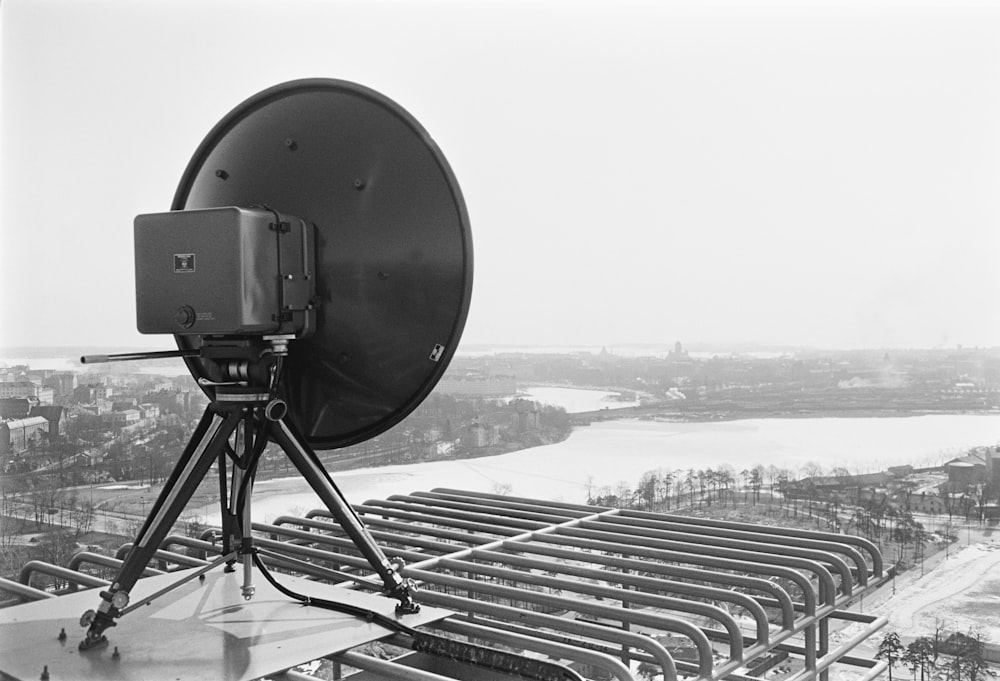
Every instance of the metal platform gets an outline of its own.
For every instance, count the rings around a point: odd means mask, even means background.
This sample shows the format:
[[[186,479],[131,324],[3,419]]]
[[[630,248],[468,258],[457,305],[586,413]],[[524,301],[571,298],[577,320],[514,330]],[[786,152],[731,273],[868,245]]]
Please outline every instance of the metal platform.
[[[204,580],[195,579],[121,619],[120,625],[108,631],[109,646],[80,653],[76,648],[83,632],[79,625],[80,615],[98,602],[94,591],[84,591],[0,610],[0,667],[5,675],[19,679],[39,679],[46,669],[52,681],[83,681],[113,679],[141,679],[147,681],[251,680],[280,672],[308,660],[320,658],[388,637],[391,633],[376,624],[348,615],[302,605],[284,596],[257,574],[255,579],[256,593],[248,602],[241,597],[242,571],[227,573],[220,570],[206,573]],[[287,576],[281,578],[290,588],[323,598],[366,608],[394,618],[394,600]],[[134,601],[150,595],[182,577],[184,572],[140,579],[132,594]],[[420,612],[399,619],[413,627],[445,618],[450,612],[425,606]],[[65,640],[60,640],[60,632],[68,634]]]
[[[667,679],[801,681],[826,678],[832,667],[854,667],[857,681],[873,679],[884,671],[886,663],[858,657],[854,649],[887,623],[857,610],[857,600],[889,579],[879,549],[865,539],[846,535],[440,489],[354,506],[387,554],[407,560],[403,574],[422,585],[416,597],[425,607],[417,621],[421,630],[517,652],[527,658],[557,661],[587,679],[639,680],[640,665]],[[90,587],[114,576],[114,559],[81,553],[67,568],[32,562],[15,581],[0,581],[0,588],[23,600],[45,600],[0,611],[0,670],[34,680],[48,663],[52,678],[210,678],[193,674],[204,668],[212,678],[255,678],[323,657],[335,661],[336,673],[354,681],[471,679],[503,681],[525,677],[413,651],[391,660],[380,660],[347,648],[390,635],[365,622],[304,608],[262,588],[258,598],[268,607],[267,623],[250,617],[235,582],[229,590],[221,576],[185,587],[176,604],[141,609],[107,632],[122,659],[110,662],[111,648],[101,654],[101,663],[77,668],[68,676],[56,676],[46,651],[58,652],[54,659],[83,660],[75,650],[80,610],[95,606],[95,592],[47,597],[73,583]],[[256,541],[274,567],[299,575],[298,591],[364,597],[392,609],[393,601],[359,591],[377,591],[382,585],[324,509],[253,525]],[[186,654],[176,668],[193,672],[153,676],[156,665],[144,661],[127,634],[139,612],[161,633],[162,649]],[[164,540],[155,568],[172,570],[219,554],[212,541],[173,535]],[[29,612],[65,613],[66,625],[49,615],[10,643],[12,615]],[[176,618],[181,602],[203,635],[192,633]],[[55,639],[63,625],[71,638],[64,649]],[[832,635],[844,623],[852,623],[851,634]],[[300,672],[289,671],[278,679],[306,679]],[[144,586],[173,575],[140,580]],[[30,657],[13,651],[31,649]],[[218,591],[218,602],[206,598]]]

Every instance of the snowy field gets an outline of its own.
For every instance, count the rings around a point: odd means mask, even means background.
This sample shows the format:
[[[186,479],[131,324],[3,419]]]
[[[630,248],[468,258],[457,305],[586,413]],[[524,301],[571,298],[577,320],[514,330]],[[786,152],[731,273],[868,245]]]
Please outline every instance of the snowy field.
[[[889,622],[885,630],[897,632],[905,643],[918,637],[932,635],[938,625],[946,632],[979,632],[984,642],[1000,644],[1000,539],[986,538],[965,547],[952,547],[949,557],[921,577],[919,568],[911,570],[896,580],[896,594],[874,605],[869,605],[866,599],[865,613],[887,617]],[[858,625],[852,625],[833,635],[834,641],[845,640],[858,632]]]
[[[933,633],[936,622],[940,621],[946,630],[967,633],[974,629],[981,634],[985,642],[1000,643],[1000,541],[988,540],[959,549],[922,579],[915,570],[917,579],[893,597],[873,610],[873,614],[889,617],[889,627],[904,637],[914,637]]]

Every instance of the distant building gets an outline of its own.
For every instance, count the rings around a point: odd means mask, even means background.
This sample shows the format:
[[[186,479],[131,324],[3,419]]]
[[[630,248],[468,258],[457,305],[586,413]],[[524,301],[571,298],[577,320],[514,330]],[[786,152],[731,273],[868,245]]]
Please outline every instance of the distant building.
[[[29,414],[33,401],[26,398],[11,398],[0,398],[0,420],[21,419],[26,418]]]
[[[937,494],[933,493],[929,494],[925,491],[911,496],[909,500],[909,506],[912,511],[917,513],[934,514],[939,514],[946,513],[947,509],[943,499]]]
[[[852,493],[859,494],[862,489],[875,489],[884,488],[896,478],[893,474],[886,472],[840,476],[819,476],[806,478],[786,482],[782,487],[782,493],[790,498],[819,497],[824,497],[834,494]]]
[[[127,409],[120,411],[112,411],[102,415],[102,420],[112,426],[118,428],[123,428],[129,426],[137,425],[142,417],[138,409]]]
[[[499,440],[499,431],[498,427],[475,422],[468,427],[462,438],[464,443],[471,448],[480,448],[490,446],[496,444]]]
[[[139,405],[139,409],[142,419],[150,425],[154,424],[161,414],[161,410],[159,405],[154,403],[145,403]]]
[[[106,400],[113,395],[113,388],[102,384],[87,384],[76,387],[73,392],[73,398],[78,402],[85,403],[89,403],[99,399]]]
[[[985,459],[985,469],[987,481],[993,485],[994,489],[1000,490],[1000,446],[986,448]]]
[[[537,404],[531,401],[522,399],[517,399],[512,402],[515,412],[515,418],[514,427],[516,432],[522,432],[534,430],[539,427],[539,413]]]
[[[0,399],[5,398],[37,398],[38,386],[30,381],[26,380],[18,380],[16,381],[10,381],[0,382]]]
[[[45,418],[48,423],[48,432],[50,438],[57,438],[61,436],[61,427],[63,416],[65,412],[64,407],[56,405],[42,405],[33,407],[32,408],[29,415],[31,417],[40,417]]]
[[[48,435],[48,421],[42,417],[30,417],[25,419],[11,420],[0,423],[0,455],[18,454],[27,450],[30,444],[39,442]]]
[[[502,397],[516,394],[517,388],[516,377],[508,375],[500,375],[484,376],[475,374],[459,375],[446,374],[439,381],[435,389],[439,393],[449,394],[459,396],[484,397]]]
[[[77,374],[70,372],[57,372],[52,374],[45,379],[45,385],[53,389],[56,395],[72,395],[74,390],[78,387],[78,383]]]
[[[950,460],[943,465],[948,475],[948,482],[961,485],[976,484],[989,481],[995,484],[1000,482],[1000,454],[995,447],[981,447],[969,451],[966,455]]]
[[[102,399],[98,399],[89,404],[80,405],[83,408],[92,413],[99,416],[103,416],[106,414],[110,414],[113,410],[113,406],[110,401]]]
[[[14,381],[9,381],[0,383],[0,399],[7,398],[27,398],[36,400],[38,404],[52,404],[54,399],[54,391],[50,388],[39,384],[31,380],[22,379]]]

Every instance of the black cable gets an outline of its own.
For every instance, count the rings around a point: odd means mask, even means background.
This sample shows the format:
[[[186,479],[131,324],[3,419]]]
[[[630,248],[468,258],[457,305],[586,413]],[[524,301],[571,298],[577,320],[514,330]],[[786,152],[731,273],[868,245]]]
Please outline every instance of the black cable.
[[[304,595],[293,591],[282,585],[275,579],[261,559],[255,550],[253,556],[254,563],[268,582],[283,594],[308,606],[314,606],[358,617],[370,622],[373,622],[391,631],[414,637],[420,635],[416,630],[390,617],[369,609],[344,603]]]
[[[268,442],[268,422],[264,420],[259,422],[259,427],[254,429],[256,433],[256,437],[250,457],[246,464],[244,471],[244,476],[237,494],[237,508],[242,509],[245,502],[247,491],[255,480],[256,472],[259,461]],[[242,513],[238,513],[237,522],[243,537],[249,528],[242,528]]]
[[[526,657],[510,652],[419,631],[383,614],[362,607],[299,594],[278,583],[268,570],[255,550],[253,556],[254,562],[267,581],[281,593],[308,606],[314,606],[358,617],[379,625],[393,632],[411,637],[411,650],[460,662],[540,681],[584,681],[577,672],[560,664]]]

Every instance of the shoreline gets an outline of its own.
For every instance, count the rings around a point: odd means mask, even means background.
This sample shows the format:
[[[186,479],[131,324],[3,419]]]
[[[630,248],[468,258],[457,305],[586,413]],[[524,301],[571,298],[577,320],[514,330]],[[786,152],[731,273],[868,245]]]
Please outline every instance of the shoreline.
[[[594,421],[606,421],[626,418],[673,423],[702,423],[778,419],[903,418],[911,418],[927,416],[1000,416],[1000,409],[961,410],[925,409],[852,409],[792,410],[763,409],[759,410],[685,412],[665,410],[661,404],[654,406],[625,407],[588,412],[569,413],[574,426],[585,426]]]

